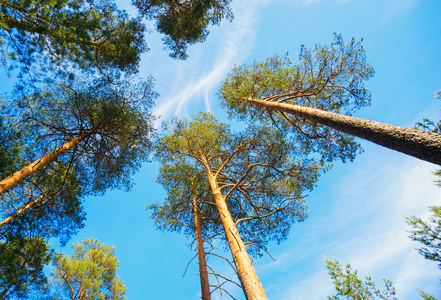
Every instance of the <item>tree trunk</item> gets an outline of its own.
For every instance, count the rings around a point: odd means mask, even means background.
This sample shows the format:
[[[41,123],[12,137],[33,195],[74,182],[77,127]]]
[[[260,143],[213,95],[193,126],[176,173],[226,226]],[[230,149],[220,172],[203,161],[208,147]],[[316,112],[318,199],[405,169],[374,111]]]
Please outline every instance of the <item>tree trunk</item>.
[[[252,103],[272,109],[276,111],[284,112],[316,122],[346,133],[353,135],[380,145],[435,164],[441,165],[441,135],[411,128],[397,126],[388,124],[335,113],[308,107],[270,101],[253,99],[247,99]]]
[[[196,236],[198,256],[200,279],[201,286],[202,300],[211,300],[210,288],[208,276],[208,273],[204,248],[201,228],[199,211],[197,205],[197,197],[193,195],[193,202],[194,220],[195,224]]]
[[[80,143],[80,142],[94,133],[95,131],[91,130],[79,136],[74,138],[70,141],[59,147],[37,160],[31,163],[25,167],[6,178],[0,181],[0,194],[1,194],[9,190],[15,186],[20,182],[52,162],[61,155]]]
[[[216,180],[212,174],[207,174],[208,178],[225,232],[235,265],[237,269],[238,275],[240,281],[247,300],[268,300],[262,286],[257,276],[251,261],[246,251],[245,244],[241,238],[236,225],[231,216],[224,197],[219,190]]]
[[[8,217],[2,221],[0,223],[0,228],[1,228],[6,225],[14,219],[26,211],[30,208],[35,204],[41,202],[45,197],[45,195],[42,195],[40,196],[31,202],[27,204]]]

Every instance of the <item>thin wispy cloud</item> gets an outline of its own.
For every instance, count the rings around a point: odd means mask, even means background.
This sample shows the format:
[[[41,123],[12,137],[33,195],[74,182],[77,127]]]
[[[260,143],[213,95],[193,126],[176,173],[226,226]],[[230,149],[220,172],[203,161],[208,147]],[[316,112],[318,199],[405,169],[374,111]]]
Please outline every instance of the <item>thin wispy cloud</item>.
[[[385,3],[386,5],[382,13],[381,21],[386,22],[400,15],[408,12],[409,11],[421,1],[422,0],[390,0]]]
[[[307,6],[320,1],[321,0],[296,0],[293,2],[300,4],[304,6]]]
[[[217,49],[215,53],[206,53],[210,47],[205,48],[205,50],[199,49],[192,53],[190,48],[190,56],[196,56],[196,59],[189,58],[189,63],[182,63],[174,70],[174,74],[170,74],[173,79],[168,79],[175,83],[171,90],[166,94],[162,94],[155,110],[155,115],[160,115],[162,119],[167,119],[172,115],[186,116],[189,105],[195,106],[203,103],[206,110],[211,111],[211,105],[210,99],[221,81],[233,66],[242,62],[250,52],[253,46],[255,37],[254,27],[256,18],[256,9],[268,1],[264,0],[258,1],[249,0],[236,2],[235,1],[233,9],[235,16],[234,22],[228,24],[225,20],[222,24],[222,33],[217,41],[210,40],[209,34],[206,44],[216,44],[215,48]],[[202,71],[206,68],[206,64],[211,66],[208,70]],[[220,28],[211,28],[212,32]],[[195,74],[194,78],[190,75]]]
[[[303,6],[308,6],[317,3],[325,1],[331,1],[329,0],[294,0],[294,4],[295,3],[299,4]],[[338,4],[344,4],[349,2],[352,0],[331,0]]]

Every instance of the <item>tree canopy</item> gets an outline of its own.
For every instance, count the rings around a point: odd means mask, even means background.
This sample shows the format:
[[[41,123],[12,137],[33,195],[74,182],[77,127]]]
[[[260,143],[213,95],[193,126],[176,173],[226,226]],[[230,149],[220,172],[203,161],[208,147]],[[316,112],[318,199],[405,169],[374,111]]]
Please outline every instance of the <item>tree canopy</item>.
[[[313,159],[309,159],[303,156],[302,149],[291,149],[282,136],[268,127],[264,128],[252,128],[240,133],[235,133],[226,125],[221,123],[212,115],[205,113],[200,113],[192,121],[176,119],[164,125],[165,132],[158,144],[155,156],[164,166],[173,165],[174,169],[179,165],[189,165],[206,174],[208,168],[211,173],[218,175],[219,188],[226,196],[228,205],[233,216],[239,227],[243,239],[259,246],[250,252],[261,255],[261,248],[273,239],[279,242],[285,239],[293,222],[303,220],[306,215],[302,192],[311,189],[318,177],[321,167]],[[208,193],[212,194],[211,187],[207,184],[202,185]],[[188,188],[184,186],[182,190]]]
[[[201,224],[204,235],[209,236],[215,236],[222,232],[221,221],[217,215],[217,211],[207,182],[205,173],[189,164],[171,163],[173,164],[162,164],[158,173],[158,182],[161,183],[167,194],[167,198],[160,204],[151,204],[146,207],[152,211],[151,216],[159,229],[179,232],[183,231],[186,236],[195,238],[193,204],[193,197],[196,196],[200,214],[203,221]]]
[[[49,61],[67,71],[70,66],[90,72],[94,70],[105,74],[114,73],[114,71],[137,72],[141,53],[148,50],[144,36],[146,29],[140,18],[130,18],[124,10],[119,10],[112,0],[80,0],[32,1],[2,0],[0,16],[0,39],[3,64],[8,64],[8,59],[19,64],[23,75],[27,74],[32,64],[36,62],[45,70]],[[189,45],[204,41],[208,33],[207,26],[217,24],[224,18],[233,19],[229,4],[230,0],[202,1],[156,1],[133,0],[133,4],[138,7],[140,14],[150,19],[155,19],[157,30],[166,35],[163,42],[172,50],[171,57],[183,59],[187,57],[186,50]],[[9,65],[13,68],[17,65],[13,63]]]
[[[73,254],[69,256],[64,255],[60,253],[56,253],[53,259],[54,268],[51,273],[58,290],[57,296],[63,299],[83,300],[102,299],[111,299],[113,300],[126,299],[124,295],[126,289],[123,283],[117,275],[118,269],[118,260],[115,256],[115,248],[104,244],[100,241],[87,239],[80,243],[72,244]]]
[[[46,1],[30,0],[32,1],[2,0],[0,16],[0,38],[3,63],[7,63],[6,58],[18,62],[22,69],[22,74],[27,75],[32,64],[38,62],[40,68],[46,69],[48,62],[55,63],[58,71],[62,70],[72,72],[68,69],[73,67],[90,72],[94,70],[106,74],[116,71],[137,72],[141,53],[147,50],[144,35],[145,28],[139,18],[130,18],[126,12],[118,9],[112,0],[66,0]]]
[[[10,233],[7,240],[0,241],[0,275],[0,299],[30,299],[41,293],[46,291],[48,282],[43,270],[43,267],[51,261],[51,254],[44,239],[38,237],[28,238],[15,237]]]
[[[11,136],[19,132],[23,139],[14,140],[23,150],[13,155],[6,151],[4,160],[14,161],[3,169],[5,175],[15,173],[0,182],[8,182],[9,190],[0,196],[2,208],[2,232],[22,230],[23,226],[44,237],[60,236],[63,245],[72,234],[82,227],[85,216],[81,205],[83,197],[90,194],[101,194],[108,189],[119,188],[129,189],[131,185],[131,175],[138,170],[142,162],[146,161],[150,152],[153,128],[150,110],[155,94],[151,89],[151,81],[136,83],[127,81],[111,84],[106,80],[98,80],[89,84],[85,82],[62,83],[49,89],[20,98],[11,99],[8,103],[16,104],[3,112],[10,127],[20,131],[12,131]],[[45,153],[78,137],[85,137],[82,141],[74,145],[65,153],[49,160],[46,165],[38,167]],[[15,180],[16,166],[30,166],[32,171],[20,179]]]
[[[130,187],[130,175],[138,169],[143,161],[147,159],[151,146],[151,139],[153,131],[153,117],[150,112],[152,101],[156,96],[152,89],[152,80],[134,82],[132,77],[118,83],[110,83],[105,79],[91,82],[83,81],[64,82],[46,89],[41,92],[13,100],[16,108],[14,112],[16,122],[27,124],[30,134],[39,144],[40,156],[77,137],[82,137],[84,141],[69,151],[70,155],[63,154],[57,159],[63,162],[72,164],[84,187],[88,192],[101,193],[105,190],[123,186]]]
[[[278,103],[282,102],[315,108],[345,114],[351,114],[359,108],[370,104],[371,96],[370,91],[364,87],[364,81],[373,76],[374,70],[367,64],[364,50],[361,43],[352,39],[349,43],[345,43],[340,35],[336,35],[333,43],[329,45],[316,45],[312,50],[302,45],[297,65],[286,56],[275,55],[262,62],[255,62],[236,67],[229,73],[219,89],[219,96],[223,107],[227,109],[230,116],[242,120],[247,120],[258,123],[261,119],[266,123],[274,123],[280,130],[289,135],[296,141],[305,145],[310,151],[320,153],[324,160],[331,161],[336,158],[353,160],[359,147],[351,136],[301,117],[291,116],[289,117],[282,112],[278,113],[270,109],[252,104],[248,99],[259,99]]]
[[[210,25],[217,25],[224,18],[232,20],[233,15],[229,6],[231,0],[188,0],[184,1],[170,0],[132,0],[132,3],[137,6],[141,14],[151,20],[155,20],[158,32],[166,35],[163,39],[164,43],[171,51],[170,56],[174,58],[185,59],[187,56],[186,50],[189,45],[205,41],[209,32],[206,28]]]
[[[53,237],[60,238],[61,243],[65,244],[72,234],[76,233],[82,227],[85,216],[82,206],[84,191],[74,170],[70,164],[60,161],[55,162],[25,181],[21,182],[16,188],[0,196],[1,217],[0,222],[0,234],[5,240],[10,232],[19,237],[28,236]],[[3,151],[0,152],[0,177],[4,178],[16,171],[24,164],[28,164],[37,157],[41,155],[39,151],[41,146],[38,141],[38,137],[34,137],[27,127],[27,123],[15,120],[11,109],[5,109],[1,112],[3,120],[1,128],[1,145]]]

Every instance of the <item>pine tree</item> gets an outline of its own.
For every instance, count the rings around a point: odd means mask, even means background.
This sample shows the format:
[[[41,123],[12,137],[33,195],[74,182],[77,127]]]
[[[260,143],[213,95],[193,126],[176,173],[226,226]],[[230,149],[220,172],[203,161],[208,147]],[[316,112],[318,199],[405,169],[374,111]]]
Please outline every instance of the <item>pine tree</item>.
[[[46,90],[23,98],[13,99],[7,103],[8,123],[12,128],[17,127],[23,140],[17,146],[20,150],[14,159],[14,163],[1,173],[8,176],[0,182],[2,194],[0,199],[2,207],[2,230],[12,230],[12,218],[23,217],[35,225],[39,224],[53,234],[54,230],[75,229],[81,228],[84,217],[81,206],[82,197],[89,194],[101,194],[112,188],[131,188],[131,175],[138,170],[142,162],[146,161],[151,150],[152,124],[153,118],[150,113],[151,103],[156,94],[151,91],[151,81],[134,84],[127,81],[111,84],[106,80],[91,83],[79,82],[63,83]],[[7,154],[4,159],[11,160],[12,155]],[[58,217],[57,226],[51,226]],[[18,165],[22,169],[17,171]]]
[[[353,39],[346,45],[340,36],[336,35],[334,43],[329,46],[317,45],[312,51],[302,46],[298,64],[294,64],[286,57],[274,56],[261,63],[254,63],[237,67],[227,76],[219,91],[222,102],[232,117],[258,122],[263,119],[271,121],[284,132],[321,152],[323,157],[330,160],[343,154],[353,153],[357,147],[353,135],[400,152],[437,164],[441,164],[441,135],[353,117],[351,114],[361,107],[369,104],[371,97],[363,82],[373,76],[373,70],[366,62],[365,52],[361,44]]]
[[[205,173],[206,179],[204,187],[208,186],[223,226],[224,238],[228,243],[241,284],[247,299],[266,299],[265,293],[255,272],[248,253],[259,256],[266,248],[267,243],[271,240],[280,242],[286,238],[292,223],[305,219],[306,215],[303,192],[312,188],[322,168],[314,159],[307,158],[304,149],[296,149],[288,144],[280,134],[267,127],[253,127],[241,133],[234,133],[210,114],[201,113],[192,122],[174,119],[170,124],[164,124],[164,135],[159,139],[155,156],[164,165],[182,166],[189,165],[201,172]]]
[[[123,282],[117,277],[118,267],[118,260],[115,256],[115,248],[104,244],[99,241],[86,239],[81,243],[77,243],[72,246],[74,252],[70,257],[57,252],[52,260],[54,267],[51,273],[54,278],[58,293],[56,298],[77,300],[90,299],[106,299],[113,300],[126,299],[124,295],[126,289]]]

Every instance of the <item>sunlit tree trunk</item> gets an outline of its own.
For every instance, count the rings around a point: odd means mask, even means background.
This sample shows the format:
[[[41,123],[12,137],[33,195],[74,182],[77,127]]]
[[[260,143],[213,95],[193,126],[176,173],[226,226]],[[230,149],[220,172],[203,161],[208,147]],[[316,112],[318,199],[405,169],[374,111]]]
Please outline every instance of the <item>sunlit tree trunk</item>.
[[[14,187],[19,183],[36,172],[52,162],[56,159],[61,155],[77,145],[83,140],[93,134],[95,131],[91,130],[79,136],[74,138],[68,142],[35,161],[18,171],[6,178],[0,181],[0,194],[4,193]]]
[[[204,247],[203,243],[202,232],[201,228],[199,211],[197,205],[197,197],[193,195],[193,204],[194,218],[196,234],[197,249],[198,253],[198,257],[200,277],[202,300],[211,300],[209,280]]]
[[[14,219],[29,209],[34,205],[44,200],[45,199],[45,195],[43,195],[38,197],[29,203],[25,205],[14,213],[2,221],[0,223],[0,228],[1,228],[9,223]]]
[[[441,135],[411,128],[397,126],[335,113],[314,108],[264,100],[248,99],[250,102],[276,111],[283,112],[310,120],[330,127],[337,130],[353,135],[380,145],[435,164],[441,165]]]
[[[232,218],[226,203],[225,198],[221,193],[215,178],[211,173],[207,172],[209,182],[220,215],[227,239],[233,258],[238,274],[238,276],[247,300],[266,300],[267,298],[262,286],[258,278],[251,261],[246,251],[245,244],[241,238],[236,225]]]

